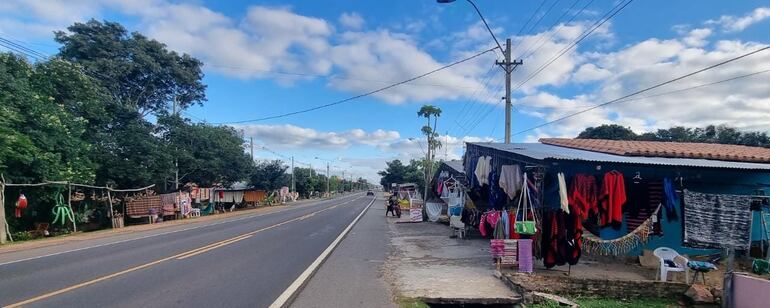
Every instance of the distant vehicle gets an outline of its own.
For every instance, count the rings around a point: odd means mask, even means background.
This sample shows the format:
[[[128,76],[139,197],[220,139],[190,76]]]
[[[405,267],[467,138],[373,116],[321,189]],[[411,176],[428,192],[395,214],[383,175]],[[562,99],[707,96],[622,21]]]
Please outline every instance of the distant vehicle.
[[[366,195],[369,196],[374,196],[374,192],[370,190],[368,190]]]

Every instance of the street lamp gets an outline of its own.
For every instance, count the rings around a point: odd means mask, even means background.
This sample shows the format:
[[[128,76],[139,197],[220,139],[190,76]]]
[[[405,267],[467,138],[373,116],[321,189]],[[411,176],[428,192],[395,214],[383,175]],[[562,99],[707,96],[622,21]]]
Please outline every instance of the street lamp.
[[[505,88],[506,92],[505,97],[506,101],[505,110],[506,117],[505,122],[505,143],[510,144],[511,124],[511,73],[517,66],[523,64],[523,60],[511,60],[511,38],[506,39],[506,48],[503,48],[496,37],[479,9],[474,2],[470,0],[465,0],[470,4],[471,4],[488,30],[498,47],[503,53],[505,57],[505,61],[496,61],[496,64],[500,66],[506,72],[506,86]],[[456,0],[437,0],[438,3],[445,4],[454,2]]]

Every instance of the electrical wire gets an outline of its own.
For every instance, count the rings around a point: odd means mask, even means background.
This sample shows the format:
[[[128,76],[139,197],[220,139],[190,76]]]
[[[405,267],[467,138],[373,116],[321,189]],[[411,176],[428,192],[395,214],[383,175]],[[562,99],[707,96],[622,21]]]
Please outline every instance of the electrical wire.
[[[512,90],[512,93],[519,89],[525,84],[536,76],[566,53],[576,46],[596,30],[616,15],[631,3],[634,0],[629,0],[626,2],[620,2],[611,10],[600,19],[595,22],[588,30],[572,43],[564,48],[553,57],[546,63],[542,65],[535,71],[529,75]]]
[[[469,57],[459,60],[422,74],[399,82],[364,93],[330,103],[296,111],[276,115],[253,119],[227,122],[213,123],[214,124],[234,124],[256,122],[274,119],[281,118],[313,111],[341,104],[350,101],[372,95],[410,82],[427,76],[437,72],[471,60],[498,48],[494,47],[477,53]]]
[[[692,76],[741,59],[747,57],[751,56],[760,52],[770,49],[770,46],[766,46],[755,50],[723,61],[681,76],[657,84],[631,93],[598,105],[573,113],[561,117],[512,134],[512,135],[517,135],[543,127],[590,111],[605,106],[623,101],[631,97],[678,81]],[[737,79],[757,75],[765,72],[766,70],[753,73],[743,76],[739,76],[719,81],[714,83],[696,86],[691,88],[698,88],[708,85],[731,81]],[[690,90],[688,89],[682,89],[678,91]]]
[[[556,31],[553,30],[559,23],[564,16],[578,4],[582,0],[576,0],[571,7],[566,10],[548,29],[553,29],[547,39],[543,40],[544,36],[540,36],[537,41],[533,45],[538,46],[533,49],[528,49],[521,58],[523,59],[529,57],[542,48],[545,44],[547,42],[551,41],[556,34]],[[589,6],[594,2],[594,0],[590,0],[578,11],[567,21],[564,23],[565,25],[570,23],[578,16]]]

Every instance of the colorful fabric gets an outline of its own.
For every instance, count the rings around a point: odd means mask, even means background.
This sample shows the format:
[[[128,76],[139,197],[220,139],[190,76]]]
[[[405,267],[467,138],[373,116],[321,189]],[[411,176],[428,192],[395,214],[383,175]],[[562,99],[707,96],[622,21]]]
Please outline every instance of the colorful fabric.
[[[712,270],[716,270],[717,268],[715,265],[709,262],[701,261],[688,261],[687,264],[688,267],[696,271],[700,271],[707,272]]]
[[[150,215],[150,209],[154,209],[156,213],[160,211],[161,207],[161,195],[155,195],[153,196],[147,196],[132,200],[126,203],[126,214],[129,216],[146,216]]]
[[[521,239],[517,241],[518,245],[518,254],[519,272],[532,273],[534,264],[533,259],[533,249],[532,244],[533,244],[531,239]]]
[[[751,196],[740,195],[708,194],[684,190],[684,243],[688,246],[702,248],[713,248],[732,247],[736,249],[748,250],[750,246],[751,218],[750,204],[752,200]]]
[[[622,224],[623,216],[623,206],[626,202],[626,195],[623,174],[614,170],[604,174],[600,197],[601,221],[601,225],[604,226],[612,224],[618,225]]]
[[[266,192],[261,190],[253,190],[249,191],[245,191],[243,197],[243,201],[246,202],[259,202],[263,201],[266,197]]]
[[[663,186],[665,198],[664,207],[665,205],[667,219],[670,221],[674,221],[678,220],[677,208],[679,203],[679,199],[675,189],[673,181],[669,178],[664,178],[663,182]]]
[[[598,202],[597,198],[598,190],[595,176],[584,174],[578,174],[573,177],[569,191],[569,202],[572,206],[572,210],[583,220],[588,219],[590,213],[595,215],[599,213]]]

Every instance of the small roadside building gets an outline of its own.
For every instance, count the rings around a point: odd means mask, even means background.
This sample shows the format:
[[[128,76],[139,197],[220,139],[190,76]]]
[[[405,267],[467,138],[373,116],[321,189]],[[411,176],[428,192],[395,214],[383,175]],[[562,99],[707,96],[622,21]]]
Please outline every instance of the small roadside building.
[[[505,165],[516,165],[505,170],[517,170],[525,175],[532,188],[530,195],[537,212],[539,229],[550,223],[548,212],[562,210],[567,203],[570,209],[578,203],[587,219],[581,219],[584,228],[607,242],[605,251],[618,251],[626,255],[639,255],[643,249],[670,247],[685,255],[714,254],[715,249],[728,246],[747,251],[760,241],[767,240],[767,226],[763,223],[767,210],[767,191],[770,187],[770,149],[744,146],[697,143],[548,138],[536,143],[467,143],[463,166],[474,203],[478,210],[501,209],[515,210],[517,198],[495,198],[489,196],[500,190],[500,178],[511,175],[500,175]],[[645,231],[644,240],[635,245],[623,242],[613,243],[611,239],[621,239],[634,232],[646,221],[651,227]],[[605,206],[620,205],[617,220],[610,219],[602,221],[613,215]],[[479,161],[487,165],[479,172]],[[486,177],[487,184],[480,183],[480,177]]]

